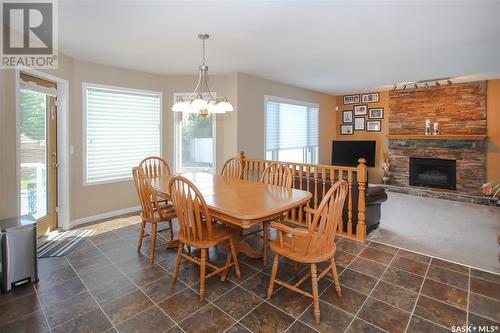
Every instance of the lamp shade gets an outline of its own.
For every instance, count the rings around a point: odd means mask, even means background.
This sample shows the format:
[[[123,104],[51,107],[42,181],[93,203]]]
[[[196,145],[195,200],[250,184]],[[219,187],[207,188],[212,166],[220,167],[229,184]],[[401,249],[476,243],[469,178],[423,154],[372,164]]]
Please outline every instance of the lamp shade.
[[[230,112],[234,111],[234,109],[232,105],[228,102],[227,101],[223,101],[219,103],[218,104],[217,106],[220,111],[221,111],[220,113]]]
[[[206,109],[208,105],[208,103],[206,100],[200,98],[193,100],[191,103],[191,107],[194,109],[200,111],[198,110]]]
[[[189,103],[181,101],[177,101],[172,107],[172,111],[177,112],[185,112],[187,108],[188,106],[189,108]]]

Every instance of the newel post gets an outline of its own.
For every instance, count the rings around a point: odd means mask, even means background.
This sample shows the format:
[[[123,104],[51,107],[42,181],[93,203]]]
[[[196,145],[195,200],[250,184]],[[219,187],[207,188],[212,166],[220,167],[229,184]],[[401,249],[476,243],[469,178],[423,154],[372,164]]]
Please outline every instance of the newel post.
[[[359,189],[358,198],[358,219],[356,229],[356,239],[362,241],[366,240],[366,234],[365,213],[366,209],[365,196],[367,181],[367,174],[366,159],[360,158],[358,160],[359,164],[357,167],[357,180]]]

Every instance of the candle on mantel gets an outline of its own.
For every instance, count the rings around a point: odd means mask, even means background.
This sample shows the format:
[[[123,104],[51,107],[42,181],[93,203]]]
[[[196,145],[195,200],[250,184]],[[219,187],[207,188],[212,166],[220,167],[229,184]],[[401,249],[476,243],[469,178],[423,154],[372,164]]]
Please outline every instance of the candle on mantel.
[[[428,119],[426,119],[425,124],[425,135],[431,135],[431,127],[430,120]]]
[[[434,135],[439,135],[440,133],[439,124],[440,123],[436,122],[434,124]]]

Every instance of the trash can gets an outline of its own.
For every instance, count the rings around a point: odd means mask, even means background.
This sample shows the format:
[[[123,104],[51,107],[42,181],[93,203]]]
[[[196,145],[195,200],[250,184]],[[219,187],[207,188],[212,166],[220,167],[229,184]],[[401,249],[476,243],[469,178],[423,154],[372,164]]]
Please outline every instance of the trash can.
[[[37,249],[36,222],[23,219],[19,217],[0,220],[1,254],[2,263],[1,261],[2,290],[6,292],[19,285],[27,283],[33,283],[38,281],[37,262]]]

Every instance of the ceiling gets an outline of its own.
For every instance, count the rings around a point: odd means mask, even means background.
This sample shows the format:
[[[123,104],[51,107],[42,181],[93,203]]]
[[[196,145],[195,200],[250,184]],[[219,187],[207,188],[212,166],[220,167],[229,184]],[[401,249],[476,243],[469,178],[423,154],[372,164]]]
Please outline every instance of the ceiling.
[[[224,74],[242,72],[293,85],[333,94],[377,90],[401,82],[447,77],[491,78],[500,77],[500,2],[459,1],[341,2],[287,2],[283,1],[263,2],[206,2],[126,1],[81,1],[59,1],[59,44],[62,52],[74,58],[92,62],[162,74],[195,74],[201,58],[201,43],[195,36],[200,32],[210,33],[211,37],[207,43],[207,62],[210,74]]]

